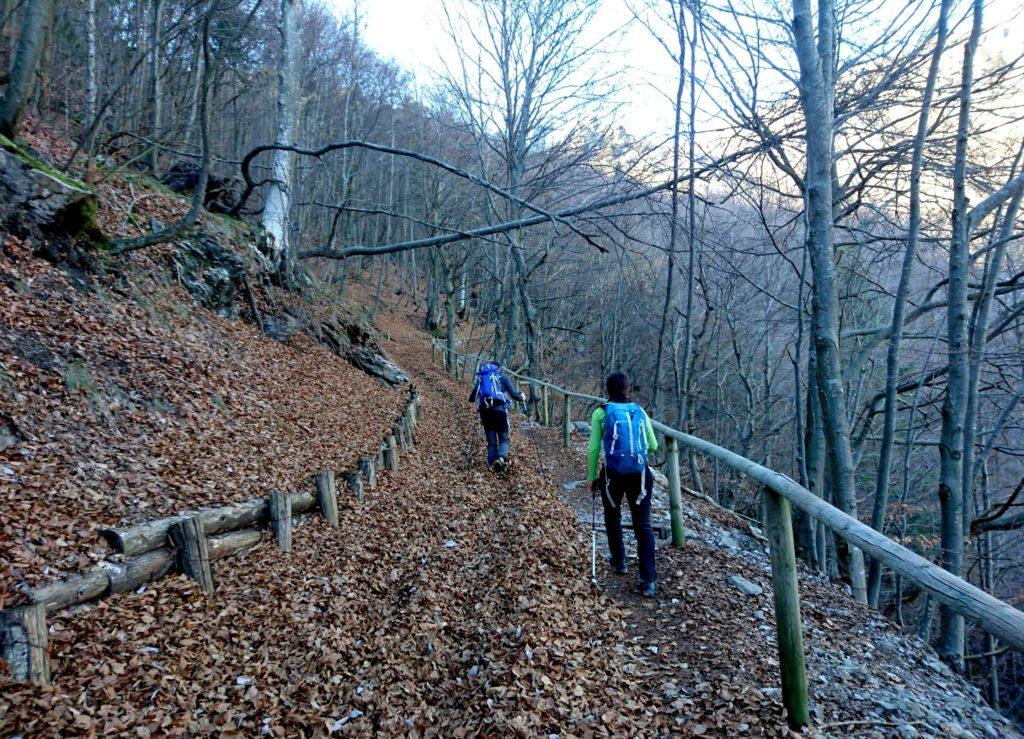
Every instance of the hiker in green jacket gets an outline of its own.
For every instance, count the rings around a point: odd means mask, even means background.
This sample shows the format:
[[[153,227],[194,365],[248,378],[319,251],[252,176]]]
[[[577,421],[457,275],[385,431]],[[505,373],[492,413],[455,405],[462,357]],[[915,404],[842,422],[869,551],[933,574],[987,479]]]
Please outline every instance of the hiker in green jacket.
[[[588,461],[588,479],[595,494],[601,494],[611,565],[616,574],[623,575],[627,572],[621,524],[621,504],[624,497],[629,505],[638,550],[640,590],[645,597],[654,597],[656,576],[654,537],[650,521],[650,511],[653,486],[653,477],[647,463],[648,454],[657,450],[658,444],[650,419],[641,406],[630,401],[631,381],[627,374],[618,372],[607,376],[606,383],[608,401],[592,414]],[[605,465],[598,471],[602,451]]]

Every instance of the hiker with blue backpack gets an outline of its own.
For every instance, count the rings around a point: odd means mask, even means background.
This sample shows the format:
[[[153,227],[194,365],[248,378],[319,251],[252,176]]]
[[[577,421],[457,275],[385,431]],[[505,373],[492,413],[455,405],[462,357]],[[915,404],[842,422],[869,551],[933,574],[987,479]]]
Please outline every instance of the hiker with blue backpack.
[[[476,402],[480,419],[487,441],[487,462],[490,467],[500,474],[508,468],[510,422],[508,413],[513,401],[523,402],[525,398],[502,371],[499,364],[492,362],[485,362],[478,370],[473,389],[469,397],[470,402]]]
[[[656,452],[658,445],[651,421],[641,406],[630,401],[631,381],[627,374],[616,372],[606,378],[607,402],[595,410],[592,416],[588,461],[588,476],[593,494],[601,496],[612,571],[623,576],[627,571],[621,523],[621,506],[624,498],[629,507],[638,549],[640,590],[644,597],[654,597],[656,579],[654,538],[650,517],[653,477],[647,463],[649,453]],[[598,471],[601,452],[605,458],[603,467]]]

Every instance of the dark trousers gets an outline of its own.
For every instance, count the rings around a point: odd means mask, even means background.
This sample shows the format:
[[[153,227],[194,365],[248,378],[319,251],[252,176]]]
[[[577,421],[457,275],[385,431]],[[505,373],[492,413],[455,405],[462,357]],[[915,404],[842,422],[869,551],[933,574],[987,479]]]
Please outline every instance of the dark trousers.
[[[484,409],[479,412],[487,441],[487,463],[491,466],[500,456],[507,459],[509,447],[509,419],[506,409]]]
[[[640,580],[646,583],[656,581],[655,552],[655,542],[650,520],[651,499],[653,490],[653,477],[649,469],[645,476],[641,473],[623,474],[602,470],[598,481],[603,505],[605,526],[613,569],[625,566],[625,553],[621,523],[621,513],[623,498],[629,506],[637,544]],[[638,501],[643,483],[646,482],[646,489],[642,499]]]

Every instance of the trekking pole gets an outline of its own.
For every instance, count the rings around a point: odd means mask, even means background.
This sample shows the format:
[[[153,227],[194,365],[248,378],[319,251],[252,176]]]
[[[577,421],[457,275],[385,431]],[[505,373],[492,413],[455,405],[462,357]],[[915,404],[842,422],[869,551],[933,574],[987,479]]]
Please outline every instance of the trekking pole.
[[[596,491],[592,485],[592,509],[591,532],[592,555],[591,568],[591,586],[596,589],[598,586],[596,575]]]

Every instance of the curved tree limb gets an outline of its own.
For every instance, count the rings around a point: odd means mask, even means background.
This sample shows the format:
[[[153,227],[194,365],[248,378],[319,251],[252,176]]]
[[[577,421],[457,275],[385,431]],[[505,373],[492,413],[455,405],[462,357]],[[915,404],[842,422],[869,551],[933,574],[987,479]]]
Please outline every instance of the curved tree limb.
[[[323,247],[300,252],[299,258],[305,259],[315,257],[342,259],[353,256],[367,256],[387,254],[442,245],[507,232],[540,224],[552,220],[545,214],[532,216],[469,230],[404,242],[376,246],[360,245],[338,249]],[[671,179],[653,186],[629,193],[606,197],[561,210],[552,214],[553,219],[565,219],[593,211],[647,197],[672,187],[677,179]],[[764,150],[764,145],[759,144],[738,151],[695,170],[695,176],[704,176],[726,164]]]
[[[555,214],[537,206],[467,171],[425,154],[407,149],[359,140],[347,140],[326,145],[318,149],[309,149],[283,144],[267,144],[256,147],[242,159],[241,170],[246,187],[235,206],[230,210],[230,215],[237,216],[255,189],[261,184],[252,180],[249,170],[255,157],[266,151],[290,151],[300,155],[313,157],[318,159],[331,152],[354,148],[360,148],[392,155],[405,157],[434,166],[473,183],[509,200],[526,209],[543,216],[545,220],[561,223],[583,238],[592,246],[603,252],[608,251],[589,236]]]

